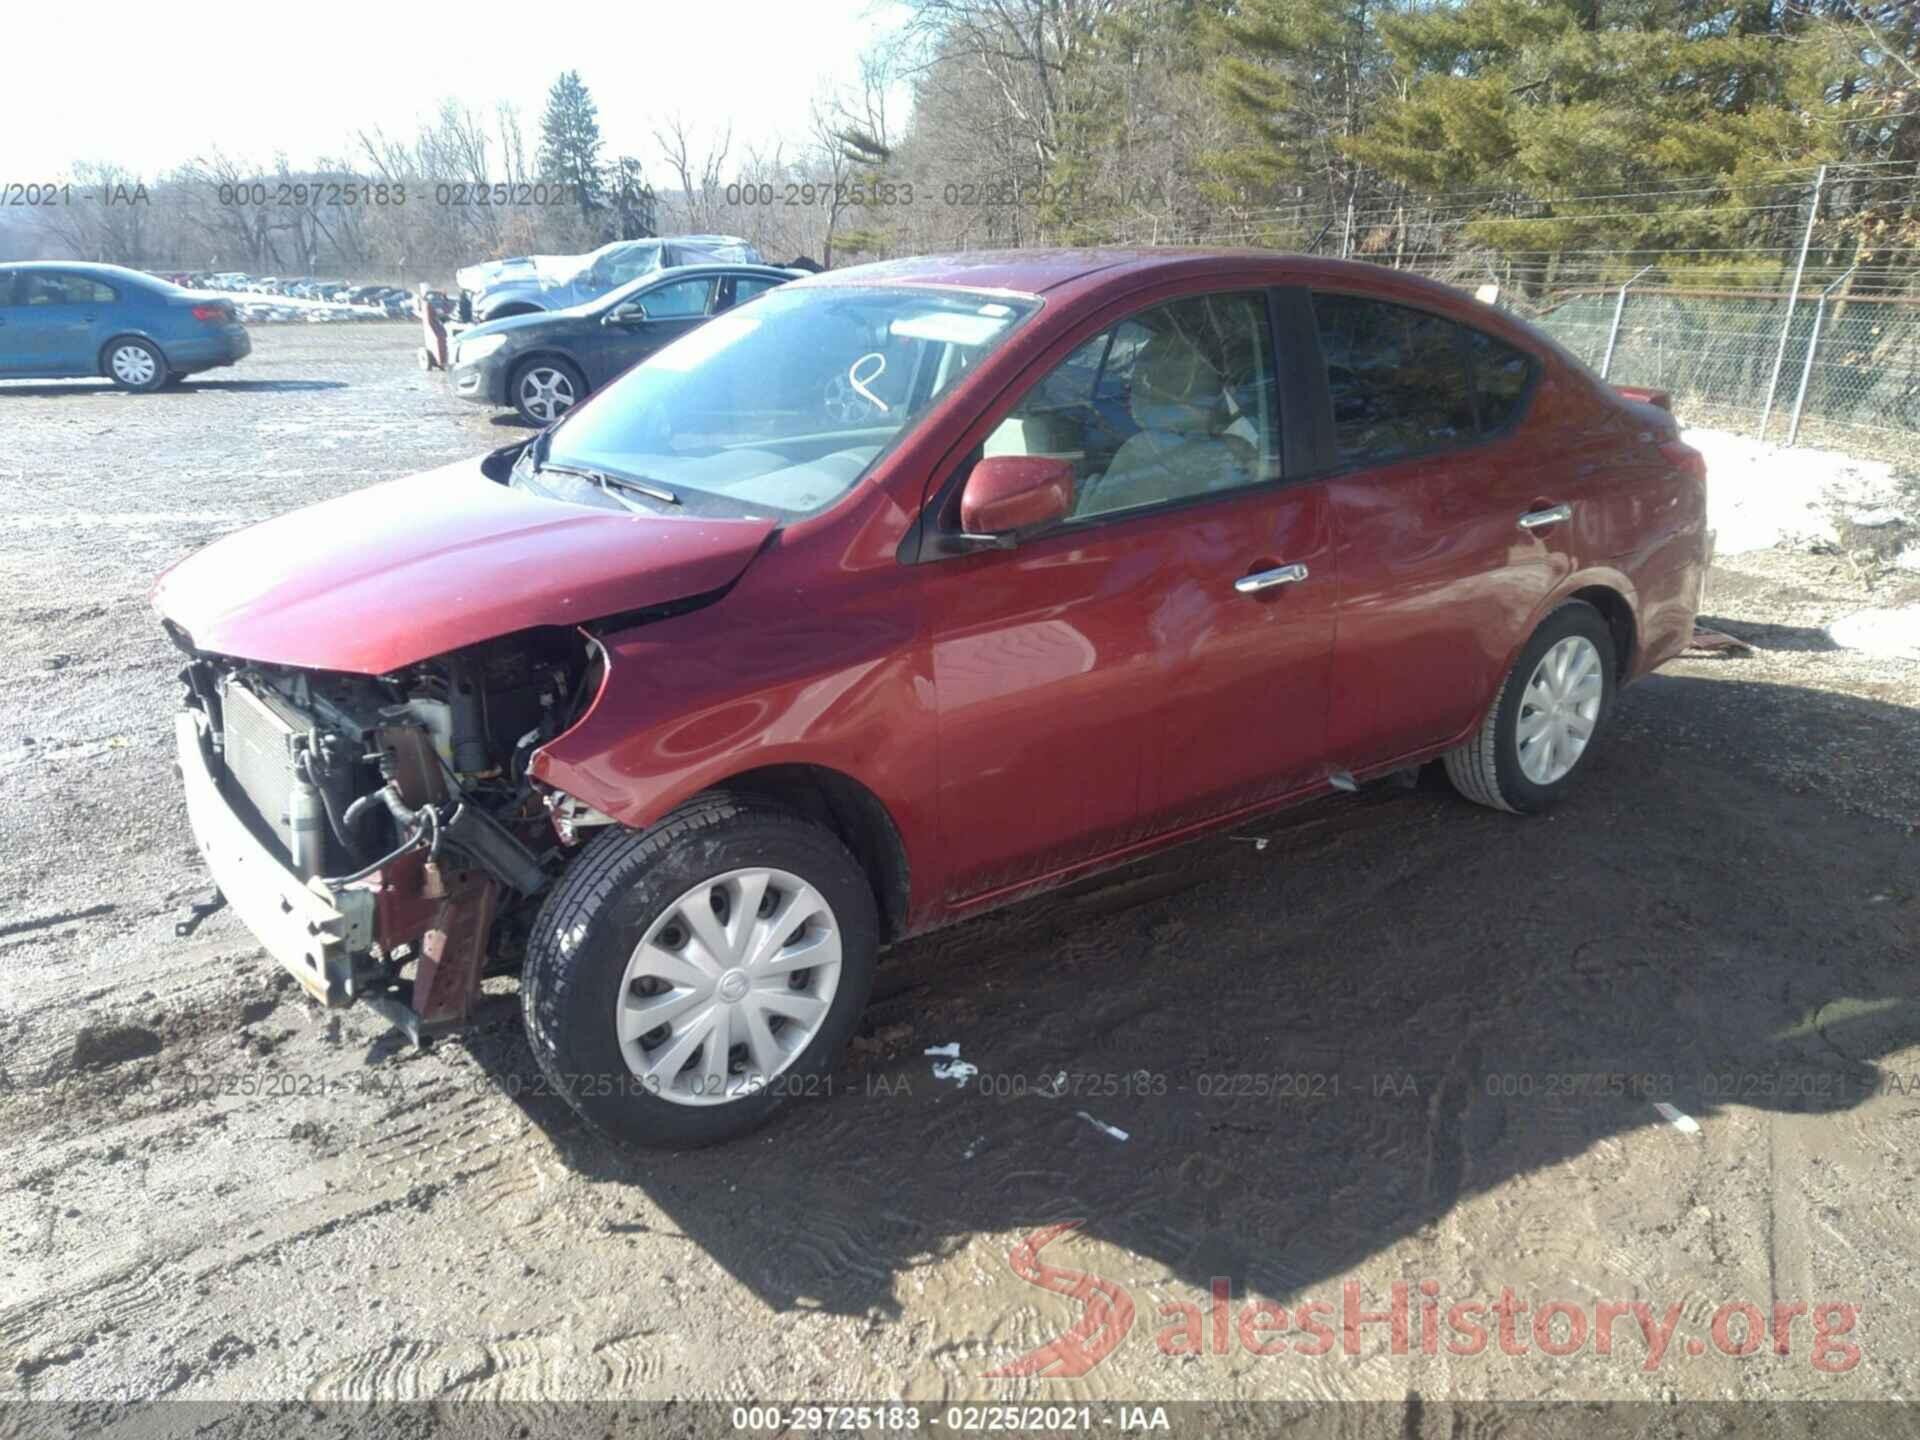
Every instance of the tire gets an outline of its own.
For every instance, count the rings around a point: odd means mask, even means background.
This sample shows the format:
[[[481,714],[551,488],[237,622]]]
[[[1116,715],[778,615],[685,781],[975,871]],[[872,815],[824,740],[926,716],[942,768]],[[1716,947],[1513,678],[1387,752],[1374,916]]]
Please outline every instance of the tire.
[[[836,836],[786,809],[753,797],[714,795],[688,803],[645,832],[611,830],[590,843],[545,902],[529,937],[521,990],[526,1033],[543,1077],[597,1131],[619,1142],[690,1148],[735,1138],[763,1124],[790,1094],[815,1092],[848,1043],[870,993],[879,937],[877,905],[866,876]],[[724,1010],[728,1041],[724,1075],[715,1076],[714,1019]],[[646,1005],[663,1012],[666,1024],[643,1031],[635,1010]],[[709,900],[717,889],[729,910],[709,903],[705,929],[689,905]],[[730,958],[709,964],[713,948],[740,938]],[[805,920],[778,945],[781,915]],[[820,954],[822,963],[800,970],[794,959]],[[750,888],[756,874],[769,875],[764,893]],[[756,952],[778,969],[759,969]]]
[[[579,369],[565,359],[537,357],[517,366],[509,379],[508,396],[514,407],[529,424],[542,428],[556,421],[587,395],[585,381]]]
[[[1448,779],[1465,798],[1492,808],[1519,814],[1538,814],[1559,801],[1577,777],[1611,708],[1616,686],[1616,653],[1612,633],[1602,614],[1584,602],[1574,601],[1558,607],[1541,622],[1509,672],[1493,705],[1472,738],[1443,756]],[[1534,732],[1523,746],[1522,721]]]
[[[135,337],[122,337],[109,342],[102,351],[102,372],[120,388],[136,392],[150,392],[158,389],[167,382],[168,372],[164,358],[159,349],[149,342]]]

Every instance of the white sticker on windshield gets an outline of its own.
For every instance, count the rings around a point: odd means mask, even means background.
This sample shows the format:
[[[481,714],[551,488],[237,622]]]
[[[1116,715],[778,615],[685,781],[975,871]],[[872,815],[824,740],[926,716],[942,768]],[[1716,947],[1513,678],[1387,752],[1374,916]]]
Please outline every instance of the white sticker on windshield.
[[[871,383],[877,381],[886,369],[886,360],[884,355],[878,352],[871,352],[862,356],[849,367],[848,378],[851,387],[881,412],[886,413],[890,408],[886,402],[868,388]]]

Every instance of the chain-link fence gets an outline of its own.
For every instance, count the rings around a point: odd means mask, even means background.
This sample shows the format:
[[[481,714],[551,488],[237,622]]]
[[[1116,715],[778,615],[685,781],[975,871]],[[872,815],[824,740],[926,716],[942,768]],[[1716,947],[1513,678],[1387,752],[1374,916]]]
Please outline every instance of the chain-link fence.
[[[1815,443],[1891,459],[1920,460],[1920,300],[1880,295],[1846,297],[1844,290],[1771,293],[1634,286],[1614,291],[1583,291],[1568,295],[1533,317],[1536,323],[1613,382],[1666,390],[1687,422],[1736,429],[1782,443]]]

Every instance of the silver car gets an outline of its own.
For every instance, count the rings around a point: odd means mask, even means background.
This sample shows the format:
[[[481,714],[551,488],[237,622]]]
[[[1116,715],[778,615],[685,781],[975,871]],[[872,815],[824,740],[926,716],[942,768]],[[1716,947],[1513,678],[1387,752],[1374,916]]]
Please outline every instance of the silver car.
[[[718,235],[691,235],[612,242],[584,255],[526,256],[462,267],[454,276],[461,292],[457,310],[461,321],[478,322],[567,308],[586,302],[657,269],[699,263],[763,263],[758,250],[743,238]]]

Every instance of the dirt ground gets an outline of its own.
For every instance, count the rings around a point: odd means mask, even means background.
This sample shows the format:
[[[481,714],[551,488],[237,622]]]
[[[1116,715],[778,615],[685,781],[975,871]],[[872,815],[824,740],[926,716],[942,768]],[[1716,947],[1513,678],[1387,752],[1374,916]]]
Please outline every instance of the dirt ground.
[[[506,979],[472,1033],[415,1054],[368,1013],[314,1013],[226,910],[174,934],[208,884],[187,830],[170,754],[177,660],[145,604],[156,574],[215,535],[302,503],[470,454],[521,433],[413,367],[409,327],[266,327],[243,366],[148,398],[73,383],[0,385],[0,1278],[0,1399],[644,1398],[1163,1401],[1182,1399],[1863,1399],[1920,1394],[1920,1010],[1920,666],[1834,650],[1820,627],[1899,589],[1837,558],[1769,551],[1730,558],[1714,574],[1709,621],[1751,643],[1750,655],[1689,657],[1625,694],[1579,793],[1548,819],[1522,820],[1469,807],[1433,776],[1319,804],[892,952],[855,1055],[823,1095],[740,1144],[690,1155],[609,1152],[540,1089]],[[1251,1299],[1339,1318],[1349,1282],[1367,1312],[1387,1311],[1396,1280],[1415,1287],[1409,1344],[1375,1321],[1325,1355],[1254,1353],[1235,1330],[1181,1353],[1182,1302],[1208,1311],[1220,1276],[1236,1316]],[[1090,1315],[1086,1275],[1132,1302],[1133,1325],[1085,1374],[987,1378]],[[1633,1318],[1564,1355],[1544,1354],[1532,1322],[1554,1300],[1593,1322],[1598,1301],[1643,1302],[1678,1326],[1658,1364]],[[1423,1352],[1419,1306],[1499,1299],[1527,1304],[1511,1346]],[[1809,1306],[1747,1356],[1719,1306]],[[1071,1220],[1041,1257],[1069,1278],[1030,1284],[1010,1257],[1028,1236]],[[954,1042],[980,1075],[937,1080],[925,1049]]]

